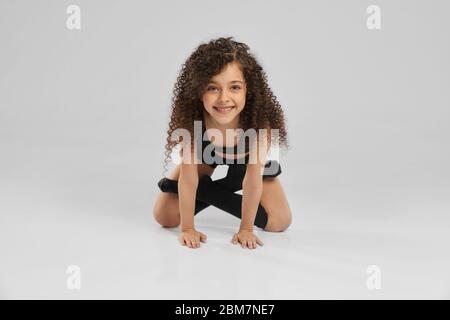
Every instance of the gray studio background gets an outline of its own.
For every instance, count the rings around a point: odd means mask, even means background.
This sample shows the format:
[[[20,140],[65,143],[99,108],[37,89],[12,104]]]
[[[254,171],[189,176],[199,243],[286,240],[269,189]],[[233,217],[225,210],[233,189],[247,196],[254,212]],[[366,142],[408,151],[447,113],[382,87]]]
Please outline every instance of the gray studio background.
[[[157,1],[0,1],[0,297],[4,299],[60,298],[217,299],[335,298],[340,299],[450,298],[449,253],[450,206],[449,129],[450,86],[449,5],[447,1]],[[164,147],[173,85],[182,63],[197,45],[218,36],[230,36],[249,45],[269,75],[269,83],[286,112],[291,149],[280,156],[283,173],[280,177],[295,219],[285,233],[256,232],[266,245],[251,252],[229,244],[233,233],[238,230],[239,221],[218,209],[209,208],[196,217],[196,227],[208,235],[208,243],[195,251],[177,244],[178,229],[163,229],[152,219],[152,206],[159,191],[155,183],[161,178]],[[81,7],[81,30],[68,30],[66,8],[73,3]],[[381,8],[381,30],[368,30],[366,8],[373,3]],[[73,291],[67,287],[67,267],[75,264],[81,269],[81,288]],[[381,271],[381,289],[369,290],[367,267],[375,264]]]

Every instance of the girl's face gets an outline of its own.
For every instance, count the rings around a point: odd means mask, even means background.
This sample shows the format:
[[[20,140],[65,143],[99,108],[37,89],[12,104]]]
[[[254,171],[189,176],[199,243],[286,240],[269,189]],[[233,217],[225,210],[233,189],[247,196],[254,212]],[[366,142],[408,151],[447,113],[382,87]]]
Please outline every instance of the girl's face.
[[[216,122],[222,125],[237,124],[239,119],[239,114],[243,109],[245,105],[246,90],[246,86],[243,74],[239,67],[238,63],[234,62],[226,65],[218,75],[213,76],[207,85],[203,94],[202,98],[205,110]]]

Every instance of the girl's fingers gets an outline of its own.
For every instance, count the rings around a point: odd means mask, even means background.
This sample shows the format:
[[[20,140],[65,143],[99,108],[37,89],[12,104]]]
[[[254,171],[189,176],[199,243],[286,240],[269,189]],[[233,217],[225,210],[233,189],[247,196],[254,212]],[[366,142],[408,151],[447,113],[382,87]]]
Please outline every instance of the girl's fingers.
[[[256,237],[256,241],[259,245],[263,246],[263,244],[261,240],[257,238]]]
[[[257,237],[256,236],[252,239],[242,239],[240,242],[239,240],[236,233],[232,238],[231,243],[236,244],[240,243],[241,247],[243,248],[256,249],[258,245],[262,246],[264,245],[262,241]],[[201,246],[201,242],[206,242],[207,238],[205,234],[201,233],[200,236],[200,240],[196,239],[190,239],[180,238],[179,241],[180,242],[182,246],[186,246],[190,248],[198,248]]]

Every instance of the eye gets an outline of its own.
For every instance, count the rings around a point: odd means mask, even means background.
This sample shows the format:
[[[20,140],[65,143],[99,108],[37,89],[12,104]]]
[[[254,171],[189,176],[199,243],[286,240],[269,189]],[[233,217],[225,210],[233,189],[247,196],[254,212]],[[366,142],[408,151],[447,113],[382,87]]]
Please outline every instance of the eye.
[[[234,88],[238,90],[239,89],[241,89],[241,87],[237,85],[231,87]]]
[[[214,87],[209,87],[208,86],[207,91],[211,91],[211,89],[218,89]]]

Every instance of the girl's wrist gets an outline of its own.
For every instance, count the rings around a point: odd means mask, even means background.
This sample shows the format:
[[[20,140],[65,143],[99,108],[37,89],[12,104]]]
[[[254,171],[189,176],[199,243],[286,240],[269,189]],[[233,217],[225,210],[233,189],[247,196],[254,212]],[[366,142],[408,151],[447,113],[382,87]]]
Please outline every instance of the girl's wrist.
[[[195,230],[195,225],[193,219],[186,219],[189,221],[182,221],[184,220],[182,217],[180,225],[181,226],[180,228],[182,232],[190,230]]]

